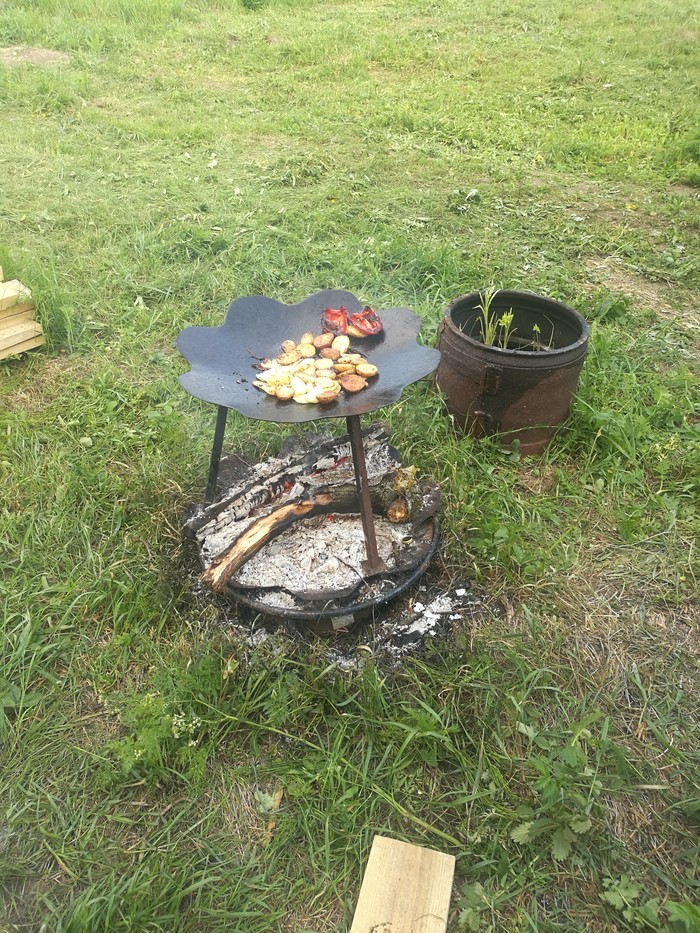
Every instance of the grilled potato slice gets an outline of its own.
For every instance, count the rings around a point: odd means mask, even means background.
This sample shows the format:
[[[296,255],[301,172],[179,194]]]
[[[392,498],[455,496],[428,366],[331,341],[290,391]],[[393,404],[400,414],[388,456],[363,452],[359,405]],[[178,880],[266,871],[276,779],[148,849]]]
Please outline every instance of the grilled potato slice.
[[[344,374],[339,380],[342,387],[345,391],[352,394],[358,392],[367,387],[367,383],[364,378],[355,374]]]
[[[377,366],[368,362],[359,362],[355,368],[356,374],[364,378],[370,378],[378,375],[378,370]]]
[[[316,397],[318,403],[325,404],[335,401],[340,393],[340,386],[338,385],[337,389],[329,389],[318,392]]]
[[[300,353],[296,349],[288,353],[281,353],[276,359],[277,364],[284,366],[290,365],[297,362],[302,358]]]
[[[314,382],[314,387],[325,390],[330,390],[337,387],[339,391],[339,384],[337,380],[327,377],[321,377],[317,378]]]
[[[276,388],[270,385],[259,380],[254,380],[252,384],[257,388],[261,390],[267,394],[272,396],[276,395]]]
[[[330,333],[324,333],[314,337],[313,343],[316,348],[320,350],[330,348],[332,343],[334,339],[334,335]]]

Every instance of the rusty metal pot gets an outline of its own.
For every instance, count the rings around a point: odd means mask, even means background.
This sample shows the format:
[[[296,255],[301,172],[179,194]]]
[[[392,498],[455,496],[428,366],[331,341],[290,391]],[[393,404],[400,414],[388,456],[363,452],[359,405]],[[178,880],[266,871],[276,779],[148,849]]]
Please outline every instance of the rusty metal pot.
[[[435,381],[446,397],[446,406],[459,432],[476,438],[496,434],[505,448],[518,439],[522,455],[543,453],[556,427],[566,419],[587,351],[589,329],[586,320],[574,309],[558,301],[523,291],[501,290],[492,295],[489,312],[498,316],[513,310],[512,335],[505,348],[484,344],[480,338],[483,292],[474,292],[457,298],[449,304],[439,328],[437,346],[442,353]]]

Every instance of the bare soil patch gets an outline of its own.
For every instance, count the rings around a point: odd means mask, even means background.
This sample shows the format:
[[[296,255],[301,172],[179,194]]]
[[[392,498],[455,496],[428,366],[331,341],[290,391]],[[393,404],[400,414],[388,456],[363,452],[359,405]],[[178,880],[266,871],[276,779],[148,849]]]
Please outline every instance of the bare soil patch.
[[[43,48],[19,47],[9,47],[0,49],[0,63],[8,67],[18,66],[22,64],[30,64],[42,66],[51,66],[67,64],[71,62],[71,56],[63,52]]]
[[[659,317],[677,320],[694,327],[700,327],[700,314],[686,305],[674,301],[669,289],[661,283],[651,281],[625,267],[622,261],[615,257],[588,256],[583,261],[584,266],[590,275],[592,286],[604,286],[612,290],[623,293],[631,298],[640,308],[653,310]]]

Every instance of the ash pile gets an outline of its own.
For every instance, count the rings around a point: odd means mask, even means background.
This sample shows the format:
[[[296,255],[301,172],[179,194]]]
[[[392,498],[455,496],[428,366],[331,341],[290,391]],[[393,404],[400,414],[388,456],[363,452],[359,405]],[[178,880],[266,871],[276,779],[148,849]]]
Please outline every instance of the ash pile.
[[[239,469],[212,504],[196,506],[184,517],[184,533],[195,542],[205,585],[243,606],[268,615],[306,622],[320,631],[342,630],[396,597],[417,582],[435,552],[439,534],[440,491],[434,480],[418,478],[415,468],[403,466],[398,451],[390,445],[386,425],[377,422],[362,430],[363,442],[381,570],[369,573],[364,565],[366,552],[349,437],[306,433],[290,437],[277,457]]]

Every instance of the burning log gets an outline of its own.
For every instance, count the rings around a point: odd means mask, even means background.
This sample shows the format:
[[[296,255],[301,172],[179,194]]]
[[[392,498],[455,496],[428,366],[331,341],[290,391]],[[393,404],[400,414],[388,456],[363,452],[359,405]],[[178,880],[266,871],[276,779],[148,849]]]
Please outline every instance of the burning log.
[[[337,470],[348,463],[350,467],[346,474],[351,477],[351,449],[349,437],[345,435],[341,437],[330,437],[319,444],[300,451],[296,446],[288,453],[256,465],[249,473],[211,505],[199,508],[184,521],[184,532],[187,536],[199,538],[211,533],[217,525],[228,524],[232,518],[244,518],[255,508],[273,500],[282,493],[287,486],[296,484],[299,478],[307,477],[311,485],[319,485],[312,478],[328,474],[328,470]],[[363,442],[367,458],[371,464],[379,448],[387,451],[390,460],[397,466],[400,462],[397,452],[387,445],[388,432],[384,424],[376,423],[363,430]]]
[[[185,522],[186,532],[196,539],[206,568],[202,580],[216,591],[223,591],[231,578],[246,565],[267,544],[302,520],[325,515],[352,515],[360,510],[348,437],[325,440],[310,449],[293,451],[255,466],[216,502],[199,510]],[[369,491],[373,513],[401,529],[396,533],[391,564],[393,573],[405,570],[420,560],[422,548],[420,528],[440,509],[440,489],[433,480],[417,480],[415,469],[402,467],[397,453],[388,443],[384,426],[374,424],[365,433]],[[318,546],[312,530],[306,537],[312,549]],[[357,582],[372,575],[359,569],[356,573]],[[308,591],[321,592],[311,584]]]
[[[338,486],[330,485],[323,487],[316,492],[313,499],[295,501],[277,507],[256,519],[234,540],[214,558],[201,579],[216,591],[222,591],[233,574],[268,542],[299,520],[326,513],[344,513],[357,512],[359,505],[356,488],[348,483]],[[374,514],[386,515],[391,523],[407,523],[415,519],[418,526],[438,510],[440,499],[439,488],[432,480],[419,486],[420,496],[410,496],[410,501],[403,495],[396,497],[397,478],[402,471],[396,470],[386,476],[380,485],[372,488],[370,492]]]
[[[331,497],[323,496],[317,500],[297,502],[283,506],[257,521],[213,560],[202,577],[203,582],[210,586],[216,591],[222,591],[233,573],[241,566],[268,541],[298,519],[317,513],[329,503]]]

